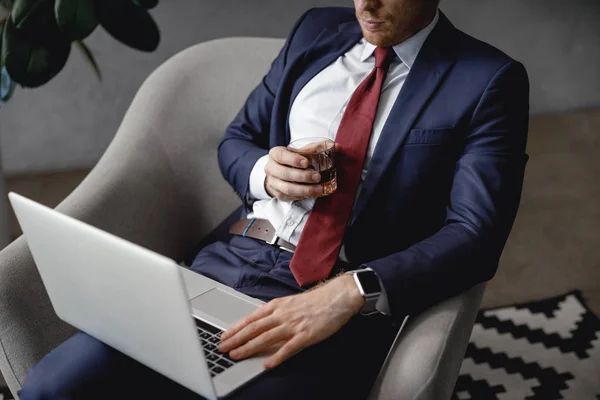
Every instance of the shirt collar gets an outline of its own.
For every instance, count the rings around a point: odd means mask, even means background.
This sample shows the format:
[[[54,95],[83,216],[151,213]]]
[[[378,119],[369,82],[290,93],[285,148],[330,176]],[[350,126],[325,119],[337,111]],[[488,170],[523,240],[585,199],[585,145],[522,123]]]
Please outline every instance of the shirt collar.
[[[438,10],[433,20],[429,25],[406,40],[392,47],[399,59],[410,69],[414,63],[425,41],[436,25],[439,19],[439,10]],[[368,42],[363,37],[364,48],[360,61],[364,62],[373,55],[376,46]]]

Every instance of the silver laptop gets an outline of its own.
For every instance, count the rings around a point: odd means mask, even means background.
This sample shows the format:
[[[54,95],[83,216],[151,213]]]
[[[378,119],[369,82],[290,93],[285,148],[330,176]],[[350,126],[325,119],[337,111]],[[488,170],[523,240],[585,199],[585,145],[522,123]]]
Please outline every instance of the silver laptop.
[[[262,302],[189,270],[168,258],[65,215],[22,196],[11,192],[9,197],[55,311],[59,318],[208,399],[214,399],[226,396],[264,371],[263,364],[267,354],[235,362],[216,350],[220,333],[257,308]]]

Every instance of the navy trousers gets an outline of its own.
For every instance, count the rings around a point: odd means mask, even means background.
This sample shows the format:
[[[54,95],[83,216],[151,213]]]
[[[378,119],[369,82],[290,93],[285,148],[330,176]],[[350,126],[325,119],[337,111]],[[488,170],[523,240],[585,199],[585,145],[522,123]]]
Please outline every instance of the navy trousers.
[[[231,395],[230,399],[284,399],[288,400],[325,399],[366,399],[397,332],[397,328],[384,316],[359,316],[353,318],[338,332],[324,341],[300,352],[276,368],[266,372]],[[196,394],[88,335],[84,333],[78,333],[56,348],[29,370],[22,389],[19,393],[21,400],[52,399],[56,400],[176,399],[203,399]],[[206,247],[198,253],[191,267],[195,271],[225,284],[251,296],[267,301],[301,292],[288,267],[292,254],[255,240],[235,236],[230,243],[216,242]]]

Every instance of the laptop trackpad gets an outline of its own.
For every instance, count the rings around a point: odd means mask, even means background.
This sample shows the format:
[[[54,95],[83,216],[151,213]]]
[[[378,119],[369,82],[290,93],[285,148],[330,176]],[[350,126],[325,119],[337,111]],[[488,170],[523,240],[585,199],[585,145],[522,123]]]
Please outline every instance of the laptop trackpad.
[[[232,294],[226,292],[218,288],[214,288],[192,299],[191,302],[192,307],[218,319],[228,324],[233,324],[237,322],[246,315],[249,314],[258,308],[258,306]]]

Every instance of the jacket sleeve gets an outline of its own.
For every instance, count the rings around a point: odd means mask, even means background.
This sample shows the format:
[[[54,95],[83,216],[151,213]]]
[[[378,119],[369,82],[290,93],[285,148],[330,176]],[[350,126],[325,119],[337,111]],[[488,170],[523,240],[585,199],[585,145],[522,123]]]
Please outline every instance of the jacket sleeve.
[[[444,226],[434,235],[398,253],[366,263],[379,276],[386,290],[392,316],[399,317],[420,311],[449,297],[456,295],[478,283],[491,279],[495,274],[501,254],[513,225],[520,201],[525,168],[528,158],[526,153],[529,113],[529,84],[526,71],[522,64],[510,61],[497,71],[486,87],[473,113],[463,151],[456,164]]]
[[[248,207],[249,191],[249,181],[251,172],[257,161],[268,153],[271,116],[276,94],[285,69],[289,50],[295,34],[302,22],[312,10],[308,10],[298,19],[277,58],[272,62],[271,67],[258,86],[252,91],[242,108],[226,130],[218,148],[218,160],[220,169],[223,176],[232,186],[237,194]]]

